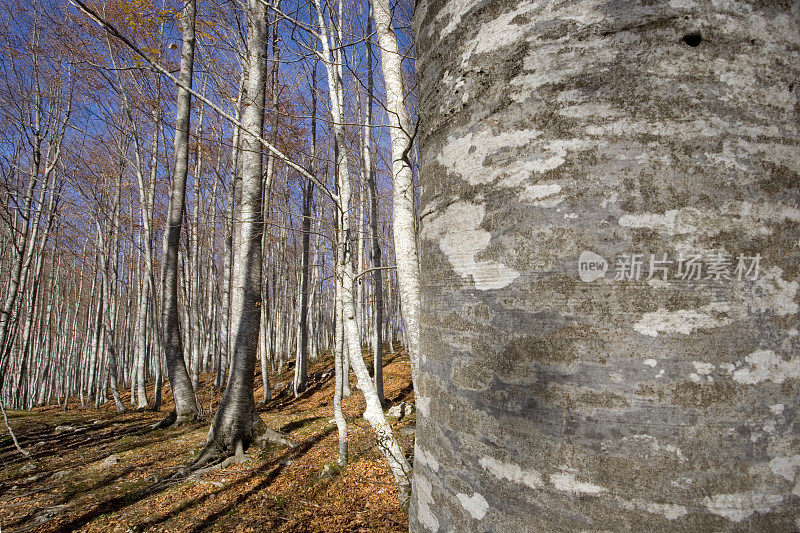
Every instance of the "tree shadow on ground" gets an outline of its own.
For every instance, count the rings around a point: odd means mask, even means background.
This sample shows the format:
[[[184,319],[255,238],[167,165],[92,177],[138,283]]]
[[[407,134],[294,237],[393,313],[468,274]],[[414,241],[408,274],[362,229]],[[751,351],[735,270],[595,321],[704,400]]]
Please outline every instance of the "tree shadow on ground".
[[[156,517],[134,526],[140,529],[145,529],[157,526],[196,506],[200,505],[212,496],[232,490],[264,474],[263,479],[250,489],[239,494],[235,500],[205,518],[191,530],[199,530],[227,512],[255,492],[269,485],[281,472],[290,461],[306,453],[315,444],[335,428],[330,428],[319,434],[306,440],[292,449],[288,449],[272,461],[255,470],[246,476],[217,490],[184,501]],[[77,530],[103,515],[119,511],[187,481],[187,477],[174,480],[166,477],[138,490],[115,495],[98,503],[79,516],[75,516],[55,526],[52,531],[65,532]],[[23,524],[27,525],[17,530],[21,532],[38,527],[42,523],[37,518],[37,513],[31,513],[9,525],[14,526]],[[95,490],[129,473],[133,469],[129,469],[112,479],[108,478],[96,484],[87,491]],[[175,467],[175,472],[181,467]],[[57,505],[49,508],[61,507]]]
[[[92,444],[92,449],[100,449],[105,445],[126,436],[142,436],[151,430],[149,423],[128,426],[130,419],[121,421],[96,424],[79,421],[64,422],[56,426],[45,424],[37,424],[37,430],[33,432],[19,432],[18,439],[20,445],[30,453],[30,457],[22,456],[11,441],[0,444],[0,465],[5,469],[29,461],[37,461],[56,454],[63,455],[67,452]],[[55,431],[57,427],[70,427],[75,429]],[[121,425],[121,428],[107,429],[115,425]],[[5,481],[13,481],[15,477],[9,477]]]
[[[100,461],[112,454],[122,454],[133,450],[152,448],[194,428],[190,427],[169,430],[152,430],[149,422],[139,423],[141,418],[124,417],[111,421],[88,425],[86,420],[61,421],[60,426],[77,426],[80,431],[68,430],[54,431],[57,426],[50,424],[36,424],[33,432],[19,432],[23,442],[44,442],[30,460],[22,456],[4,461],[1,466],[8,471],[9,465],[19,464],[23,460],[34,466],[33,470],[13,469],[0,486],[0,495],[4,496],[4,509],[9,509],[18,500],[17,506],[32,505],[20,515],[6,518],[2,526],[10,531],[28,531],[34,529],[65,531],[81,526],[83,517],[89,517],[121,503],[133,503],[147,496],[150,491],[157,492],[164,488],[157,482],[141,490],[119,494],[124,488],[114,485],[136,471],[153,469],[168,456],[163,454],[144,464],[127,466],[110,463],[95,473],[82,469]],[[57,520],[76,511],[79,506],[90,507],[92,511],[61,524]],[[90,499],[107,497],[110,492],[115,496],[95,507]],[[83,495],[88,495],[87,501],[80,501]],[[142,480],[132,480],[140,486]],[[20,453],[13,449],[11,453]]]
[[[202,521],[187,531],[192,533],[199,532],[210,526],[219,518],[223,516],[256,493],[269,486],[277,477],[289,463],[288,460],[293,460],[301,456],[310,450],[313,446],[335,430],[336,426],[331,426],[322,432],[307,439],[292,449],[287,450],[281,457],[271,470],[269,470],[261,481],[246,491],[243,492],[234,499],[205,517]],[[255,476],[248,476],[251,478]]]
[[[314,417],[310,417],[289,422],[280,427],[279,432],[284,433],[289,433],[317,421],[325,419],[330,417],[319,416]]]
[[[33,454],[27,461],[37,462],[55,455],[63,456],[72,451],[77,451],[88,448],[90,455],[83,455],[73,460],[66,461],[58,467],[61,472],[65,472],[100,461],[112,454],[120,454],[136,449],[150,447],[174,438],[178,434],[174,431],[157,431],[150,430],[149,425],[133,427],[98,436],[85,435],[81,438],[67,438],[66,443],[58,445],[41,453]],[[0,496],[4,495],[9,491],[6,487],[13,484],[19,490],[24,490],[33,485],[42,483],[45,479],[52,478],[57,472],[41,473],[37,475],[33,475],[29,472],[18,471],[15,475],[8,476],[0,486]],[[25,494],[28,496],[53,488],[45,485],[45,487]],[[127,437],[137,437],[129,442],[124,443],[120,442]],[[154,435],[147,437],[141,437],[152,431]],[[7,468],[9,464],[3,464],[3,468]]]

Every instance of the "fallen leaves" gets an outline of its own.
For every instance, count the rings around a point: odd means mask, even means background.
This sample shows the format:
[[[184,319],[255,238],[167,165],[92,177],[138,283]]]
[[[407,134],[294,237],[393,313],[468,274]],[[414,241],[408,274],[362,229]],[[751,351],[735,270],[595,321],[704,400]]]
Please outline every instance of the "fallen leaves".
[[[42,408],[10,418],[20,439],[33,450],[35,463],[23,461],[4,441],[0,443],[0,522],[5,530],[21,529],[37,531],[81,530],[86,531],[317,531],[408,531],[407,519],[398,504],[393,478],[377,448],[370,428],[360,417],[366,404],[358,393],[343,401],[343,409],[348,420],[349,465],[341,470],[328,467],[325,477],[320,473],[336,459],[338,444],[332,410],[333,376],[327,376],[298,399],[274,399],[259,411],[267,426],[285,432],[298,448],[271,447],[248,461],[202,475],[193,475],[177,483],[157,483],[194,457],[207,438],[207,425],[196,425],[175,429],[150,430],[148,426],[164,415],[147,411],[116,414],[112,407],[101,410]],[[414,401],[406,355],[387,354],[384,370],[386,397],[394,403]],[[200,400],[205,406],[220,399],[211,386],[211,376],[205,376]],[[312,362],[309,372],[324,374],[332,361],[321,359]],[[398,432],[402,446],[409,453],[413,444],[413,431]],[[397,428],[413,428],[413,414],[393,424]],[[280,376],[271,376],[273,382],[291,380],[291,367]],[[64,426],[81,427],[81,432],[65,431]],[[167,392],[163,409],[169,409],[171,397]],[[36,464],[35,480],[26,464]]]

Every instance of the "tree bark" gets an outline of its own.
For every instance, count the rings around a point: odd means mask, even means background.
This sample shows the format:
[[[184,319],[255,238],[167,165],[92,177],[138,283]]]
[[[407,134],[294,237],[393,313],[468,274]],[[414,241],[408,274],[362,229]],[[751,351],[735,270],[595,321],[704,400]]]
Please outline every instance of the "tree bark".
[[[390,127],[393,182],[393,229],[397,270],[397,280],[400,296],[405,329],[408,339],[408,347],[414,381],[418,373],[420,354],[420,334],[419,325],[420,301],[420,270],[416,226],[415,199],[416,192],[413,173],[409,160],[412,141],[412,126],[410,117],[406,108],[402,74],[402,59],[399,53],[397,41],[391,21],[392,17],[389,0],[372,0],[374,17],[386,90],[386,106]]]
[[[347,422],[342,410],[343,388],[343,381],[347,377],[344,372],[343,359],[346,355],[341,316],[342,312],[341,285],[342,277],[339,260],[336,264],[336,290],[334,295],[335,305],[334,316],[335,342],[333,346],[335,369],[335,384],[333,404],[334,416],[338,433],[338,463],[341,467],[347,464],[348,456]]]
[[[193,388],[196,392],[200,385],[201,359],[201,326],[200,328],[202,302],[200,276],[200,228],[201,178],[203,167],[202,137],[203,131],[204,106],[201,106],[198,119],[196,146],[194,181],[194,196],[193,217],[194,227],[191,232],[190,246],[189,295],[188,303],[192,324],[189,336],[192,340],[191,353],[191,379]]]
[[[490,0],[466,9],[461,2],[420,0],[415,13],[420,91],[422,295],[422,355],[415,393],[418,407],[411,531],[600,531],[797,530],[798,477],[796,448],[800,366],[797,341],[798,287],[798,136],[799,4],[746,1],[629,3]],[[760,254],[759,275],[737,275],[740,253],[748,269]],[[701,277],[686,274],[686,259],[701,256]]]
[[[196,419],[198,412],[194,392],[184,359],[182,338],[180,327],[178,296],[178,254],[185,201],[188,166],[189,137],[191,102],[191,94],[184,88],[179,86],[174,147],[175,164],[169,196],[169,204],[167,216],[167,226],[164,233],[164,256],[162,268],[162,327],[168,376],[175,403],[174,424],[179,424]],[[195,32],[196,0],[187,0],[183,5],[181,20],[183,39],[179,79],[184,86],[191,87],[193,75]]]
[[[243,130],[241,158],[241,197],[239,219],[234,247],[234,260],[232,281],[231,332],[234,336],[232,368],[220,405],[213,419],[205,451],[198,459],[197,465],[223,452],[241,453],[267,429],[257,414],[253,394],[255,362],[258,343],[261,297],[262,254],[261,241],[263,222],[261,214],[263,187],[263,166],[261,145],[257,137]],[[248,22],[247,47],[248,53],[246,103],[242,116],[242,124],[251,132],[261,135],[263,129],[266,85],[267,17],[265,5],[258,0],[249,0],[247,12]]]

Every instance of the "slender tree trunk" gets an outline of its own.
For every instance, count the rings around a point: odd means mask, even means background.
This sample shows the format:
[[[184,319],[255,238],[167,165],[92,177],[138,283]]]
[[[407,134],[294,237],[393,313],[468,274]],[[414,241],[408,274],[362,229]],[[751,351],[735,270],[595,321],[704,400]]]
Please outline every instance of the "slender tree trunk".
[[[393,229],[397,270],[397,281],[399,288],[405,329],[408,337],[408,346],[412,368],[412,376],[416,382],[420,355],[419,346],[420,339],[419,326],[420,300],[419,277],[420,270],[414,205],[416,192],[413,173],[409,160],[412,138],[411,121],[405,105],[401,59],[394,30],[391,23],[392,17],[389,0],[372,0],[374,16],[386,91],[386,106],[390,127],[393,182]]]
[[[108,383],[117,412],[123,412],[126,410],[118,392],[117,367],[116,350],[114,334],[113,319],[111,315],[111,306],[106,306],[109,308],[103,314],[103,325],[102,329],[104,333],[105,347],[107,356],[106,359]],[[106,298],[110,299],[110,288],[107,279],[104,279],[103,283]]]
[[[95,398],[97,359],[99,355],[101,339],[101,330],[104,293],[101,285],[97,291],[94,317],[91,323],[92,339],[89,350],[88,369],[87,384],[86,388],[88,401],[93,402]],[[97,277],[97,271],[93,274]]]
[[[149,281],[143,277],[140,281],[140,287],[139,304],[137,314],[136,337],[137,342],[135,354],[135,359],[136,365],[134,381],[136,385],[137,409],[147,409],[149,406],[146,391],[146,377],[145,373],[146,369],[147,348],[148,315],[150,299],[148,294],[149,290]]]
[[[368,212],[371,265],[374,270],[372,274],[373,311],[371,316],[372,320],[372,335],[371,344],[373,355],[373,373],[376,390],[382,402],[384,401],[383,386],[382,358],[383,288],[383,276],[378,226],[379,218],[378,191],[374,165],[371,152],[372,146],[371,139],[372,135],[374,78],[372,64],[372,49],[371,42],[367,41],[368,84],[366,121],[363,134],[364,142],[363,154],[366,177],[366,189],[368,198],[369,214]],[[371,19],[368,19],[367,34],[372,34]]]
[[[202,300],[200,292],[200,227],[201,179],[203,168],[202,138],[203,130],[204,106],[201,107],[198,119],[194,179],[194,198],[193,216],[194,228],[191,232],[190,251],[190,297],[187,302],[190,311],[192,322],[192,328],[190,332],[192,341],[191,354],[191,376],[193,389],[196,391],[199,387],[201,359],[201,331],[200,322],[201,318],[200,311]]]
[[[303,204],[302,210],[301,263],[300,299],[299,316],[299,341],[295,367],[294,390],[296,396],[305,389],[307,377],[308,345],[308,323],[309,279],[309,242],[311,207],[313,199],[313,184],[309,181],[302,186]]]
[[[204,372],[208,372],[214,358],[216,331],[216,320],[215,289],[216,270],[213,250],[216,242],[217,212],[217,200],[219,180],[214,180],[209,206],[212,211],[210,229],[207,241],[207,249],[206,253],[208,264],[206,271],[206,308],[204,321],[203,340],[204,338],[202,364]],[[217,175],[221,165],[222,153],[221,150],[217,163]]]
[[[231,274],[233,263],[233,240],[235,229],[235,214],[238,207],[236,202],[239,179],[239,166],[241,130],[238,126],[234,126],[231,147],[231,179],[228,198],[226,221],[228,225],[228,233],[225,240],[221,310],[221,346],[220,359],[215,380],[215,387],[219,389],[223,386],[231,352],[230,317],[231,287]],[[245,96],[247,75],[247,65],[242,63],[242,70],[239,80],[239,86],[236,104],[237,118],[241,119],[243,100]]]
[[[279,109],[279,73],[280,57],[279,36],[278,32],[280,17],[276,14],[272,23],[271,36],[271,63],[270,84],[272,111],[270,142],[276,145],[280,114]],[[262,278],[262,300],[261,335],[265,337],[261,341],[263,347],[261,365],[262,372],[263,402],[269,400],[270,392],[269,374],[267,370],[267,357],[272,357],[272,342],[267,336],[272,333],[269,324],[271,317],[270,311],[272,303],[269,298],[268,285]],[[274,179],[275,169],[275,155],[270,151],[267,156],[267,160],[262,207],[263,218],[265,223],[269,216],[272,183]],[[263,252],[267,247],[267,233],[262,228],[262,265],[265,265],[263,259],[270,259],[269,255]],[[275,0],[275,9],[280,10],[281,0]]]
[[[113,399],[118,412],[124,412],[125,408],[118,394],[116,336],[117,299],[115,294],[118,248],[118,242],[112,237],[115,231],[119,236],[119,224],[122,182],[125,160],[125,152],[120,147],[120,156],[115,197],[113,203],[110,224],[101,223],[101,214],[97,218],[97,229],[100,249],[101,265],[101,288],[104,304],[100,318],[104,344],[106,352],[106,374]],[[105,236],[111,233],[111,239]],[[106,231],[109,226],[112,232]]]
[[[191,96],[186,89],[179,87],[174,148],[175,161],[169,198],[169,206],[167,216],[167,226],[164,233],[164,248],[162,271],[162,321],[164,344],[168,376],[172,390],[175,404],[174,413],[174,423],[178,424],[196,419],[198,413],[194,393],[184,360],[183,343],[180,327],[178,296],[178,256],[185,199],[188,162]],[[181,20],[183,39],[180,72],[180,82],[188,88],[192,86],[195,39],[196,0],[187,0],[183,5]]]
[[[154,114],[154,128],[151,149],[149,195],[144,183],[142,171],[137,173],[139,189],[139,200],[144,236],[145,258],[145,277],[144,296],[148,305],[144,306],[144,316],[140,338],[141,343],[136,377],[137,381],[138,401],[137,408],[144,409],[148,407],[148,402],[146,394],[146,371],[147,347],[152,346],[152,342],[147,342],[148,338],[152,337],[151,332],[158,327],[158,321],[153,319],[157,314],[155,310],[155,296],[156,287],[154,275],[153,244],[152,225],[159,147],[159,132],[161,128],[162,114],[158,109]],[[156,353],[155,364],[151,365],[155,372],[154,409],[160,409],[161,389],[162,381],[160,360],[161,348],[152,351]],[[160,335],[156,335],[157,343],[160,344]]]
[[[350,233],[351,227],[349,208],[351,189],[345,149],[346,148],[343,121],[343,101],[341,71],[341,62],[336,66],[332,60],[325,30],[326,26],[320,0],[316,0],[318,19],[322,37],[323,55],[328,73],[327,77],[331,102],[331,111],[335,142],[339,148],[336,162],[338,173],[340,223],[337,242],[338,249],[337,260],[340,264],[343,331],[343,339],[347,346],[347,354],[357,379],[357,386],[364,396],[366,408],[362,416],[371,426],[376,435],[378,447],[387,460],[397,485],[400,502],[404,507],[409,499],[411,468],[396,441],[391,428],[385,418],[380,401],[360,350],[360,340],[353,293],[354,279]]]
[[[336,290],[334,295],[335,301],[334,322],[335,320],[335,342],[333,347],[335,367],[335,385],[333,405],[335,422],[336,422],[338,434],[338,464],[342,466],[346,465],[348,460],[348,452],[347,423],[343,413],[341,404],[343,396],[343,381],[346,377],[343,371],[343,362],[345,346],[343,336],[343,332],[341,316],[342,309],[341,290],[341,281],[342,277],[339,267],[339,263],[337,260],[336,267]]]

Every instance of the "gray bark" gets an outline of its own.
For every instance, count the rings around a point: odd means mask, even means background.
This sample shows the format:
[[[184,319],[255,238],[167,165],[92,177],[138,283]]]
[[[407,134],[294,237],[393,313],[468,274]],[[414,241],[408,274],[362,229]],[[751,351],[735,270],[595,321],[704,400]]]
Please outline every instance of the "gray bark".
[[[118,412],[126,411],[124,405],[121,401],[118,391],[117,369],[116,330],[117,298],[115,292],[115,287],[117,280],[117,259],[119,248],[119,224],[122,182],[125,163],[125,155],[126,149],[118,145],[119,153],[118,171],[115,196],[111,208],[111,219],[108,224],[101,220],[103,216],[99,212],[96,218],[99,251],[101,259],[101,289],[104,303],[100,318],[102,331],[106,353],[106,359],[108,383]]]
[[[345,344],[343,338],[343,332],[341,316],[342,311],[341,286],[342,275],[339,267],[340,262],[336,261],[336,289],[334,297],[335,303],[334,319],[335,341],[333,348],[335,368],[335,385],[333,405],[334,415],[338,433],[338,464],[342,466],[346,465],[348,460],[347,422],[342,410],[343,382],[346,377],[343,371],[343,359],[345,355]]]
[[[190,311],[192,326],[190,331],[191,345],[191,377],[193,389],[197,390],[200,384],[201,360],[201,329],[200,325],[201,317],[200,311],[202,304],[200,273],[200,216],[202,164],[202,143],[204,106],[201,106],[198,118],[195,168],[194,177],[194,200],[193,213],[194,227],[191,232],[190,247],[191,266],[189,280],[189,298],[187,302]]]
[[[490,0],[464,7],[463,2],[420,0],[415,15],[420,93],[422,299],[422,359],[415,392],[418,408],[411,531],[785,531],[798,530],[798,404],[800,385],[797,327],[798,301],[798,165],[800,3],[755,1],[626,3],[595,0],[579,3]],[[703,279],[679,279],[678,264],[648,280],[648,256],[677,261],[681,254],[702,254]],[[579,258],[585,250],[601,256],[610,270],[592,282],[579,278]],[[640,280],[614,279],[620,256],[645,253]],[[758,279],[736,279],[738,254],[762,256]],[[706,268],[720,249],[732,256],[729,279],[717,279]]]
[[[169,206],[167,216],[167,226],[164,233],[164,255],[162,269],[162,321],[164,345],[168,376],[175,403],[175,424],[195,419],[198,412],[193,388],[184,359],[182,334],[181,336],[178,303],[178,255],[185,200],[188,161],[191,95],[184,87],[190,88],[192,84],[194,59],[196,0],[187,0],[182,9],[181,21],[183,40],[181,57],[180,78],[182,85],[178,89],[178,99],[174,148],[175,165],[169,196]]]
[[[225,243],[223,266],[222,298],[221,307],[221,345],[220,358],[214,384],[216,388],[221,388],[225,382],[224,378],[227,369],[231,351],[230,318],[231,278],[233,246],[233,236],[235,229],[235,217],[237,186],[239,179],[239,164],[241,129],[235,125],[233,130],[231,146],[231,179],[229,191],[226,218],[228,225],[228,233]],[[239,81],[239,85],[235,108],[237,114],[236,118],[240,119],[242,108],[242,102],[244,97],[247,68],[243,63]]]
[[[247,12],[248,23],[247,46],[248,54],[246,102],[242,115],[242,123],[248,131],[242,131],[241,172],[241,198],[236,236],[234,245],[231,304],[231,332],[233,336],[233,347],[231,372],[219,407],[213,419],[205,452],[198,460],[198,464],[223,451],[241,453],[266,429],[257,413],[253,395],[255,362],[258,343],[261,297],[262,257],[261,241],[263,222],[261,214],[263,187],[262,173],[263,165],[260,140],[252,132],[260,136],[264,125],[267,37],[266,7],[260,0],[249,0]]]

